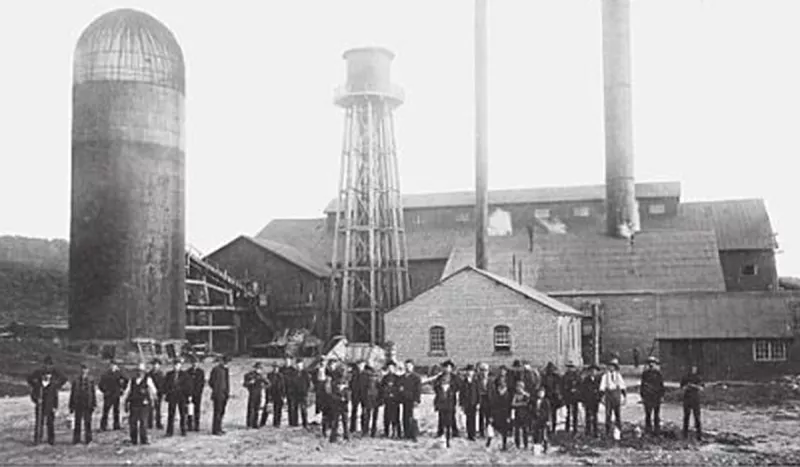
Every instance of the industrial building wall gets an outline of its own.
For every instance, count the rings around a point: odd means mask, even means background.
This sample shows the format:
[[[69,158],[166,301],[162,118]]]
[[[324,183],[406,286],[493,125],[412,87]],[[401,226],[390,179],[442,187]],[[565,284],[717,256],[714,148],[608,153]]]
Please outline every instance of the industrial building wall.
[[[236,240],[209,256],[209,260],[217,264],[234,276],[246,282],[257,281],[261,288],[261,292],[267,292],[269,297],[268,309],[277,314],[274,318],[287,327],[293,323],[311,321],[316,313],[324,311],[327,299],[328,278],[318,278],[309,272],[275,254],[257,246],[247,239],[241,238]],[[287,323],[283,323],[280,317],[284,313]]]
[[[706,381],[721,380],[771,380],[783,374],[795,373],[798,367],[795,362],[797,357],[793,355],[798,349],[792,349],[792,340],[784,340],[789,348],[789,354],[785,361],[755,362],[753,347],[754,339],[710,339],[708,340],[659,340],[659,353],[663,375],[670,380],[679,380],[688,370],[691,364],[697,365],[700,373]]]
[[[720,257],[727,291],[754,291],[777,290],[778,277],[774,250],[721,250]],[[756,274],[748,274],[752,271]],[[750,269],[754,266],[755,270]]]
[[[443,272],[446,264],[446,259],[424,260],[409,260],[409,274],[411,285],[411,297],[415,297],[440,281]]]
[[[562,367],[569,358],[578,358],[580,351],[578,342],[567,352],[560,351],[558,338],[559,334],[558,321],[559,315],[528,299],[475,273],[463,272],[388,313],[385,318],[387,339],[397,344],[399,354],[406,358],[412,358],[418,365],[429,366],[451,359],[459,366],[484,360],[492,366],[509,365],[515,359],[528,359],[536,366],[542,366],[551,361]],[[494,348],[494,327],[500,325],[509,326],[511,339],[511,353],[495,353]],[[433,326],[442,326],[444,330],[446,352],[431,351],[430,331]]]

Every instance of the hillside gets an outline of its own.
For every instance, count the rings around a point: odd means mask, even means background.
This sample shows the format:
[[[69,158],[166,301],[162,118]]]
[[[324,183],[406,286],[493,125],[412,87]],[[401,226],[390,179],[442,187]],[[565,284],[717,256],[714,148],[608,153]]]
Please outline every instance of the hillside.
[[[0,236],[0,325],[6,325],[12,322],[27,324],[50,324],[66,320],[68,289],[68,259],[69,249],[68,242],[64,240],[52,240],[12,236]]]

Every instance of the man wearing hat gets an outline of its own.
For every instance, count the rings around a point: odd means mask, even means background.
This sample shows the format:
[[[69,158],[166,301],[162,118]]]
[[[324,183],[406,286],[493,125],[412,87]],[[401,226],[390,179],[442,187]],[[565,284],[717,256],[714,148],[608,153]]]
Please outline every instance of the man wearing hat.
[[[284,377],[279,366],[275,365],[267,376],[268,384],[268,396],[267,398],[272,405],[273,421],[273,426],[277,428],[280,427],[284,403],[286,396],[286,390]],[[262,426],[266,425],[269,410],[266,402],[262,413],[259,425]],[[320,401],[318,398],[317,402],[319,405]]]
[[[268,386],[268,382],[264,376],[261,362],[256,362],[252,370],[244,375],[244,380],[243,384],[248,392],[248,399],[246,417],[246,426],[249,428],[258,428],[258,421],[259,410],[262,400],[262,394]]]
[[[192,379],[182,368],[182,361],[176,358],[173,362],[173,370],[167,373],[165,379],[165,386],[164,393],[168,406],[166,436],[172,436],[174,432],[175,412],[179,411],[179,425],[182,436],[185,436],[187,431],[187,403],[192,391]]]
[[[158,359],[153,359],[150,363],[150,369],[148,372],[148,376],[153,382],[157,390],[157,396],[152,405],[150,413],[148,416],[148,429],[153,429],[154,427],[158,429],[163,429],[161,412],[161,408],[164,396],[163,392],[164,388],[165,377],[164,373],[161,369],[161,361]]]
[[[103,396],[103,406],[100,424],[100,430],[105,431],[107,427],[109,412],[113,411],[113,430],[121,430],[120,417],[120,401],[122,393],[126,387],[128,382],[127,378],[121,371],[115,361],[111,360],[109,364],[109,369],[104,373],[99,382],[99,388]]]
[[[401,433],[399,408],[400,400],[400,378],[397,373],[396,363],[393,361],[389,361],[386,366],[386,373],[381,382],[381,389],[384,406],[383,418],[384,422],[384,437],[395,437],[399,438]]]
[[[580,396],[584,406],[585,418],[585,432],[587,436],[598,437],[598,409],[602,396],[600,389],[601,378],[599,373],[600,369],[598,365],[592,363],[588,369],[589,373],[585,377],[581,383]]]
[[[366,370],[366,360],[360,359],[356,364],[350,379],[350,387],[352,398],[352,403],[350,415],[350,421],[349,428],[351,433],[356,431],[359,409],[361,409],[361,429],[363,433],[368,424],[366,406],[365,408],[366,398],[366,392],[369,381],[369,375]]]
[[[621,432],[622,428],[621,415],[621,407],[626,396],[626,386],[623,378],[620,372],[619,361],[614,357],[609,363],[606,371],[601,378],[600,390],[603,395],[605,406],[605,423],[606,435],[610,436],[612,432],[612,415],[615,420],[615,426]]]
[[[85,440],[85,444],[89,444],[92,440],[92,433],[91,422],[92,414],[96,406],[96,386],[94,381],[89,376],[89,370],[86,364],[82,362],[80,375],[72,382],[69,403],[69,411],[74,415],[73,444],[79,444],[81,437],[81,432],[84,432]]]
[[[567,409],[565,431],[569,433],[571,428],[573,433],[577,433],[578,415],[578,408],[580,400],[580,393],[581,377],[576,368],[574,362],[568,361],[566,365],[566,371],[562,379],[562,393],[564,398],[564,402]]]
[[[416,441],[418,428],[414,414],[416,408],[419,404],[421,400],[421,378],[414,370],[414,361],[408,358],[404,363],[405,367],[405,372],[400,379],[400,393],[402,413],[402,431],[405,438]]]
[[[287,387],[287,403],[288,415],[290,426],[297,426],[300,422],[304,428],[308,428],[308,416],[307,405],[308,395],[312,382],[312,377],[304,368],[304,362],[302,358],[296,358],[294,368],[290,373],[291,377],[291,382]]]
[[[211,391],[211,396],[213,404],[212,435],[223,435],[222,422],[224,415],[227,402],[230,396],[230,385],[229,370],[227,365],[230,359],[227,355],[220,359],[211,372],[208,381]]]
[[[654,356],[647,357],[647,368],[642,372],[640,384],[640,392],[645,412],[645,432],[659,435],[660,431],[660,408],[665,391],[663,375],[658,368],[658,359]]]
[[[461,382],[459,389],[459,402],[461,407],[464,412],[466,420],[466,428],[468,440],[475,441],[476,429],[476,420],[477,408],[480,401],[480,395],[479,384],[475,375],[475,366],[469,363],[465,368],[466,374],[465,378]]]
[[[199,363],[197,358],[190,358],[191,366],[187,371],[191,382],[191,389],[188,400],[191,405],[191,410],[188,414],[188,431],[199,431],[199,427],[201,414],[202,399],[202,395],[205,385],[205,374],[203,369],[199,367]]]
[[[456,377],[452,372],[454,365],[451,360],[447,360],[443,365],[443,372],[435,380],[433,386],[435,395],[434,400],[434,408],[438,413],[438,430],[437,437],[445,436],[446,442],[446,446],[450,447],[450,439],[455,427],[455,413],[457,401],[458,385],[456,382]]]
[[[130,381],[127,387],[124,398],[125,404],[125,410],[129,415],[129,426],[131,443],[135,445],[140,444],[144,445],[148,444],[147,429],[147,419],[151,409],[153,400],[157,398],[157,389],[154,383],[147,375],[146,367],[144,363],[140,363],[137,367],[136,374]],[[172,418],[170,418],[168,427],[172,425]],[[170,412],[174,414],[174,410]]]
[[[44,426],[47,425],[47,440],[50,445],[54,444],[55,438],[54,424],[55,410],[58,404],[58,390],[64,385],[67,380],[62,374],[53,367],[53,359],[48,355],[44,360],[42,368],[33,371],[26,380],[31,389],[31,399],[35,405],[35,419],[34,444],[40,443],[43,435]]]
[[[479,394],[478,421],[478,435],[480,438],[484,438],[486,434],[486,428],[489,423],[491,412],[490,402],[491,380],[489,373],[489,365],[481,361],[477,366],[478,371],[476,377],[478,382]]]

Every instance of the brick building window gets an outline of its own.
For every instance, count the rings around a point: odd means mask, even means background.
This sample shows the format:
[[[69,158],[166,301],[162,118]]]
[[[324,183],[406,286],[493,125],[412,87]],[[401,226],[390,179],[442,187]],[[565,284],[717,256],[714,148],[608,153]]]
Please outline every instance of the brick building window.
[[[666,208],[664,204],[650,204],[648,208],[649,215],[650,214],[656,215],[665,214],[666,210]]]
[[[757,265],[753,264],[747,264],[742,266],[741,273],[744,276],[753,276],[757,275],[757,271],[758,271]]]
[[[442,354],[446,353],[445,338],[445,328],[441,326],[432,326],[429,331],[429,353],[434,354]]]
[[[787,345],[785,341],[779,340],[757,340],[753,342],[753,357],[755,362],[764,362],[787,361]]]
[[[503,325],[499,325],[494,327],[493,340],[494,348],[494,352],[499,353],[511,353],[511,342],[510,327]]]

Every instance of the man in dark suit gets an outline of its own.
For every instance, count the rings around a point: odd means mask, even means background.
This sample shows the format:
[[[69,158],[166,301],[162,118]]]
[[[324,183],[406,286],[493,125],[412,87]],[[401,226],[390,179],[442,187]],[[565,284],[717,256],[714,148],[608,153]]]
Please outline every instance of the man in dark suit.
[[[205,374],[202,368],[199,367],[197,358],[191,358],[191,367],[187,372],[191,380],[191,389],[189,399],[192,409],[189,413],[188,418],[188,431],[199,431],[201,413],[202,395],[205,385]]]
[[[213,406],[212,435],[222,435],[225,433],[222,429],[222,423],[227,403],[230,396],[230,383],[229,370],[227,365],[230,360],[229,356],[224,356],[212,370],[209,377],[208,383],[212,391],[211,395]]]
[[[366,397],[365,393],[369,382],[369,375],[366,369],[366,361],[361,358],[356,364],[350,379],[350,388],[352,400],[350,415],[350,424],[349,428],[351,433],[356,432],[359,408],[361,409],[361,428],[363,433],[365,424],[364,417],[366,414],[366,406],[365,408]]]
[[[186,424],[187,420],[187,402],[192,389],[192,381],[187,372],[182,369],[182,361],[176,358],[173,363],[173,370],[166,374],[164,393],[168,406],[166,436],[172,436],[174,432],[174,423],[176,408],[179,413],[179,424],[182,437],[186,436],[187,428]]]
[[[92,439],[92,429],[91,424],[92,414],[96,407],[96,386],[94,380],[90,378],[88,366],[85,363],[81,365],[81,375],[72,382],[69,403],[69,410],[74,416],[73,444],[79,444],[81,437],[81,432],[84,432],[85,440],[85,444],[91,443]]]
[[[129,415],[129,430],[131,442],[134,445],[140,444],[144,445],[148,444],[147,427],[147,423],[149,415],[152,411],[152,401],[157,398],[157,390],[154,383],[147,374],[145,363],[139,364],[135,375],[130,381],[126,390],[124,398],[125,404],[125,410]],[[171,417],[169,423],[173,422]]]
[[[55,413],[58,403],[58,391],[67,381],[61,372],[57,371],[53,366],[53,361],[51,357],[45,357],[43,367],[32,372],[27,379],[27,383],[31,388],[31,398],[35,405],[35,419],[34,444],[40,443],[43,436],[43,431],[45,424],[47,428],[47,440],[50,445],[54,444],[55,438],[54,421]]]
[[[101,431],[107,430],[109,412],[113,411],[113,430],[121,430],[120,417],[120,402],[121,396],[128,383],[128,379],[121,371],[118,365],[112,360],[108,371],[104,373],[99,382],[99,388],[103,396],[103,406],[100,427]]]
[[[165,377],[164,373],[161,369],[161,363],[159,359],[153,359],[151,362],[151,368],[148,374],[149,378],[153,381],[157,391],[157,396],[153,402],[151,410],[148,416],[148,428],[151,429],[156,428],[163,429],[161,410],[162,403],[164,396],[163,392],[164,388]]]
[[[285,382],[282,374],[278,366],[274,366],[272,371],[267,375],[268,385],[268,400],[272,403],[273,411],[273,427],[279,427],[281,422],[284,400],[286,393]],[[263,426],[267,423],[268,413],[267,401],[262,411],[259,426]]]
[[[400,397],[402,412],[402,424],[404,437],[411,440],[416,441],[417,437],[417,426],[415,426],[414,409],[419,405],[421,398],[421,379],[419,375],[414,372],[414,362],[409,359],[405,361],[405,372],[400,379]]]
[[[290,373],[291,377],[291,381],[287,386],[287,399],[288,405],[290,426],[297,426],[299,420],[304,428],[308,428],[307,399],[312,380],[310,375],[304,368],[304,363],[302,359],[297,358],[293,369]]]
[[[262,372],[262,366],[261,362],[256,362],[253,369],[244,375],[243,385],[248,392],[248,401],[246,411],[246,426],[249,428],[258,428],[258,415],[262,400],[262,396],[268,383]]]
[[[466,368],[466,376],[462,381],[459,388],[459,394],[458,399],[466,419],[466,428],[468,440],[475,441],[476,429],[476,420],[477,408],[480,401],[480,392],[478,380],[475,376],[475,367],[470,363]]]

